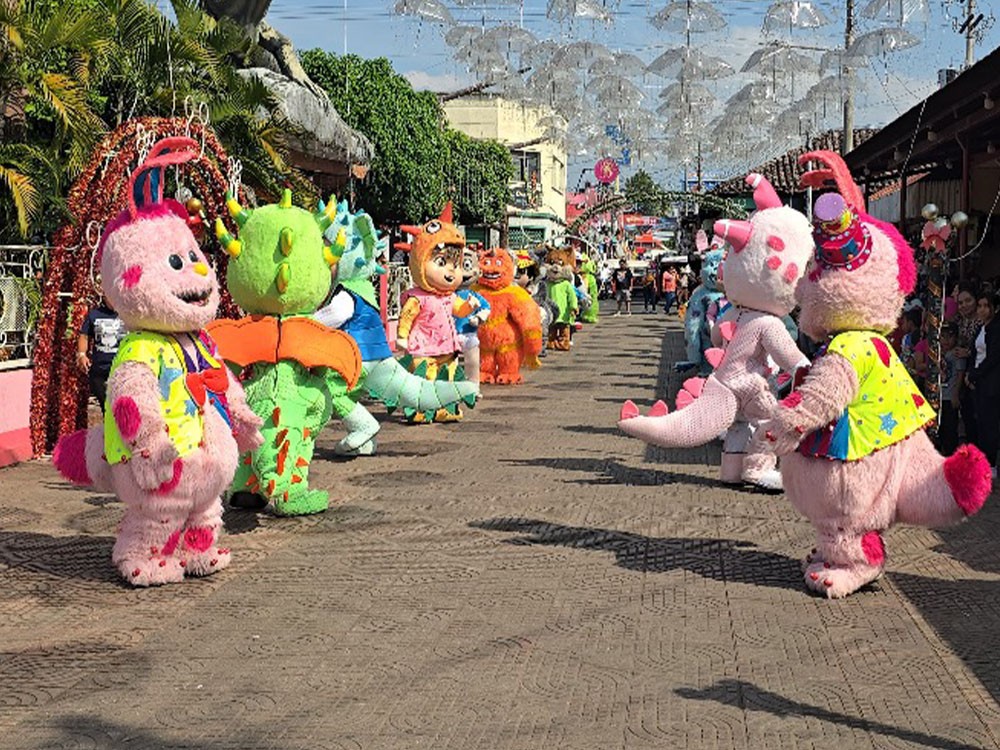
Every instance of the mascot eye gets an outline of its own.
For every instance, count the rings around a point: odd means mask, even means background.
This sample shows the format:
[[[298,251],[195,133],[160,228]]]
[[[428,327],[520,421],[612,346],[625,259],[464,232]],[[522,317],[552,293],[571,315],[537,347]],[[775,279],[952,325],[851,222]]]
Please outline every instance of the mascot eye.
[[[198,258],[195,252],[192,250],[193,251],[189,251],[188,257],[193,263],[198,261]]]
[[[438,233],[442,229],[441,224],[437,221],[431,221],[426,224],[424,228],[425,233],[432,234]]]
[[[445,258],[441,256],[437,256],[439,257],[435,257],[433,261],[435,265],[442,268],[446,266],[447,262]]]
[[[472,259],[467,258],[463,260],[462,266],[464,271],[472,271],[475,265]]]
[[[171,267],[176,270],[181,270],[184,264],[182,259],[179,255],[175,254],[171,254],[168,259],[168,261]]]

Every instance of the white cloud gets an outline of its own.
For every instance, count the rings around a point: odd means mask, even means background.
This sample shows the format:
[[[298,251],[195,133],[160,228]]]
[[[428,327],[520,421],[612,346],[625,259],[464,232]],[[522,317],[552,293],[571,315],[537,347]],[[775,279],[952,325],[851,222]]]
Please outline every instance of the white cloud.
[[[423,71],[415,70],[402,73],[403,77],[407,79],[416,90],[427,90],[435,92],[449,92],[471,85],[475,82],[470,78],[449,74],[436,75]]]

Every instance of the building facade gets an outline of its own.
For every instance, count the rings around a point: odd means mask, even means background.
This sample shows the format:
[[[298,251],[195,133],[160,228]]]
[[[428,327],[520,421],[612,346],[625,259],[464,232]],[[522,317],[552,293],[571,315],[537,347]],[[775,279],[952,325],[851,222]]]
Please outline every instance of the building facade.
[[[498,97],[480,95],[455,99],[444,103],[445,113],[451,127],[473,138],[497,140],[509,148],[515,169],[514,180],[511,185],[511,202],[508,206],[508,246],[513,249],[534,247],[563,233],[566,221],[566,187],[567,155],[564,136],[567,124],[552,111],[543,107],[527,106]]]

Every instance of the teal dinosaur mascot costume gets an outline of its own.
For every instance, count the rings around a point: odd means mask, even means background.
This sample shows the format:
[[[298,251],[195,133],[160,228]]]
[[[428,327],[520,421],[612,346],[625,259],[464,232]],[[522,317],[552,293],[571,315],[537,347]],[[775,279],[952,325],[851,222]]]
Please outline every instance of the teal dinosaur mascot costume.
[[[359,346],[362,362],[361,377],[355,390],[334,398],[333,408],[349,432],[336,446],[335,452],[344,456],[371,455],[376,451],[376,437],[381,425],[358,400],[366,392],[372,398],[383,402],[389,414],[399,407],[408,418],[417,413],[433,413],[442,408],[452,410],[463,400],[470,408],[475,405],[476,384],[465,380],[430,380],[412,373],[392,356],[379,310],[372,278],[386,272],[376,261],[388,247],[388,238],[379,239],[371,217],[362,211],[351,213],[345,200],[337,205],[334,223],[326,229],[325,236],[339,254],[330,299],[313,317],[322,323],[350,334]],[[320,210],[325,212],[327,207],[321,203]]]
[[[355,341],[344,332],[331,329],[310,317],[328,296],[331,268],[344,248],[325,243],[323,232],[333,224],[333,211],[325,210],[314,214],[292,205],[290,190],[285,189],[280,203],[247,210],[227,195],[228,210],[239,228],[237,240],[217,218],[216,234],[229,256],[227,285],[233,299],[249,316],[239,320],[216,320],[209,328],[223,358],[242,378],[250,408],[263,420],[264,445],[242,457],[231,490],[230,503],[235,507],[261,509],[271,502],[277,515],[303,515],[324,511],[330,502],[327,491],[309,488],[308,473],[317,435],[333,415],[334,402],[356,386],[361,370],[361,354]]]

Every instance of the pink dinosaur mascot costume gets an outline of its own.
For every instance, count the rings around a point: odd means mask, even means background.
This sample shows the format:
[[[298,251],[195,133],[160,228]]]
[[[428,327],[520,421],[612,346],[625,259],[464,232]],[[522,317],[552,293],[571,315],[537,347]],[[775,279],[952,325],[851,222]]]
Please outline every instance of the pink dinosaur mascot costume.
[[[709,349],[704,355],[718,368],[706,380],[688,379],[677,399],[679,410],[671,415],[664,401],[656,402],[648,416],[640,417],[634,402],[626,401],[622,408],[618,427],[626,434],[663,447],[695,447],[714,439],[737,423],[770,417],[777,402],[767,381],[769,356],[780,369],[790,372],[809,363],[799,350],[780,319],[795,307],[795,289],[812,252],[813,242],[810,224],[803,214],[783,205],[771,185],[759,174],[748,175],[747,183],[753,187],[757,210],[749,222],[725,220],[715,223],[715,233],[732,246],[722,265],[722,283],[733,308],[716,328],[727,343],[725,350]],[[782,488],[775,457],[761,433],[752,438],[745,454],[734,452],[723,453],[722,480],[741,480],[770,489]]]
[[[832,179],[839,191],[823,194],[815,204],[815,254],[796,293],[801,307],[800,326],[814,340],[828,342],[799,388],[779,404],[772,422],[760,425],[783,458],[782,471],[787,494],[794,506],[814,524],[819,541],[805,561],[805,586],[831,598],[844,597],[880,576],[886,558],[882,532],[896,522],[925,526],[952,524],[980,510],[991,488],[989,462],[977,448],[963,445],[947,460],[936,452],[923,428],[935,417],[884,336],[895,327],[904,300],[915,284],[916,272],[912,250],[894,227],[866,215],[863,197],[838,154],[821,150],[800,156],[800,164],[815,160],[826,167],[803,175],[802,184],[819,188]]]
[[[57,469],[72,482],[114,492],[126,507],[111,558],[123,578],[135,587],[181,581],[186,574],[200,576],[221,570],[230,563],[230,550],[217,546],[222,520],[221,494],[233,480],[239,453],[259,446],[261,421],[248,409],[240,383],[227,372],[204,328],[215,316],[219,301],[218,281],[189,227],[187,210],[178,202],[162,199],[165,166],[183,163],[198,155],[199,145],[189,138],[167,138],[157,143],[129,181],[129,207],[107,226],[98,249],[103,292],[130,331],[119,347],[109,379],[104,424],[63,437],[52,455]]]

